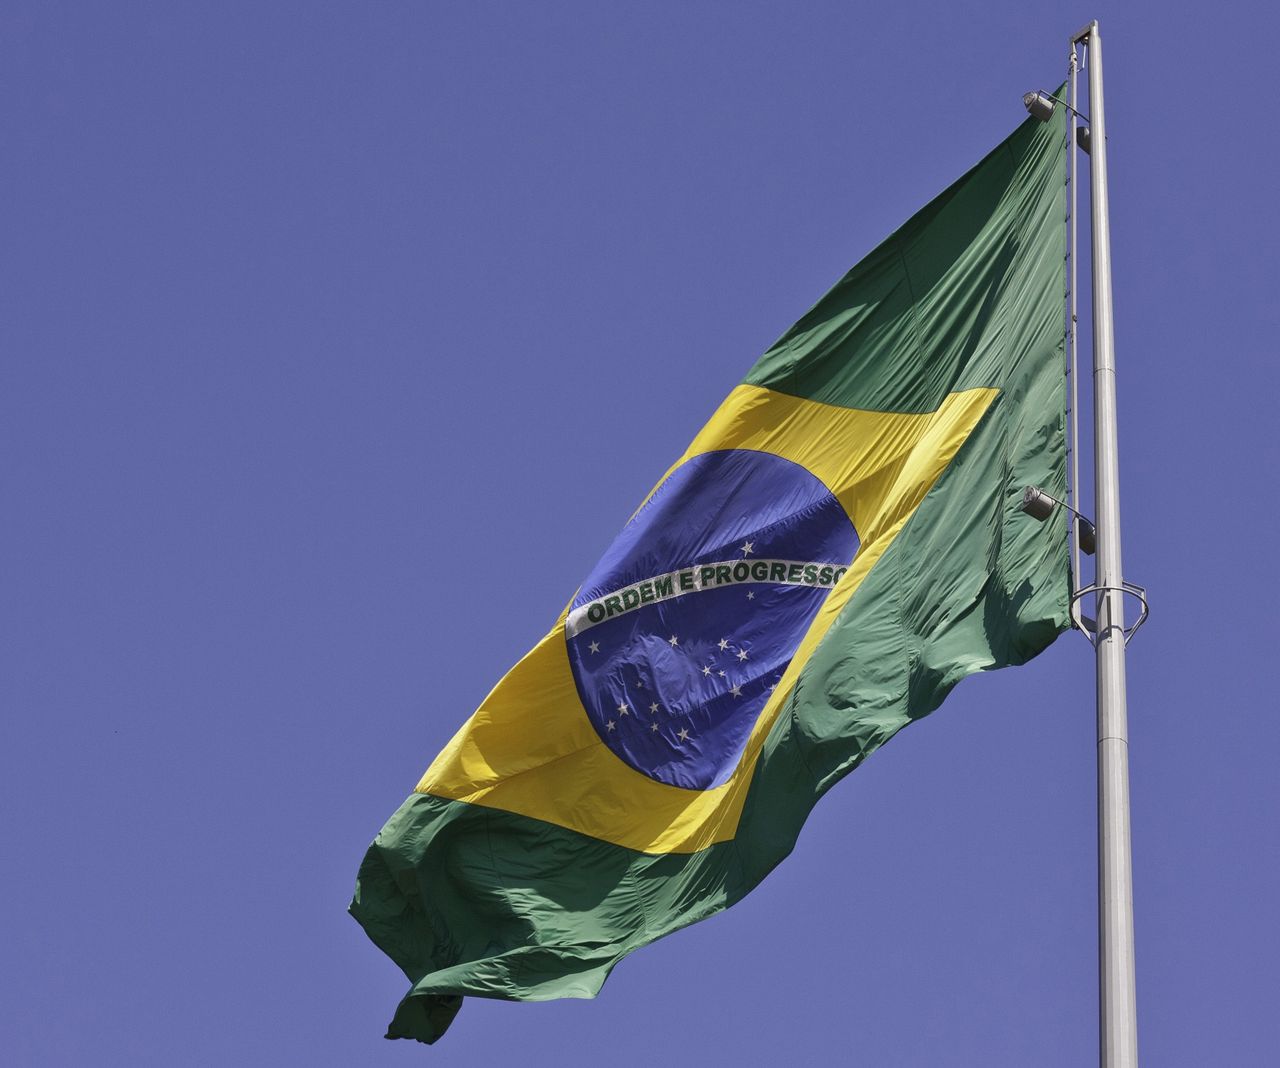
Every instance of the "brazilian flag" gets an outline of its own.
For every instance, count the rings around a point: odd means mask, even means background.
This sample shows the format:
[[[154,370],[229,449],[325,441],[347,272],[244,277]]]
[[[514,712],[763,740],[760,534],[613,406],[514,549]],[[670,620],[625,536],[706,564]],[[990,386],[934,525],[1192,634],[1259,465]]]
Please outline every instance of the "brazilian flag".
[[[734,904],[790,852],[810,809],[822,794],[905,725],[932,712],[959,680],[973,672],[1025,662],[1067,627],[1068,562],[1064,525],[1031,521],[1018,510],[1024,486],[1036,484],[1060,496],[1064,488],[1064,133],[1062,123],[1030,120],[857,265],[761,357],[640,505],[543,639],[493,688],[378,835],[362,863],[351,913],[411,981],[387,1035],[433,1042],[446,1030],[466,995],[524,1000],[595,996],[613,967],[630,951]]]

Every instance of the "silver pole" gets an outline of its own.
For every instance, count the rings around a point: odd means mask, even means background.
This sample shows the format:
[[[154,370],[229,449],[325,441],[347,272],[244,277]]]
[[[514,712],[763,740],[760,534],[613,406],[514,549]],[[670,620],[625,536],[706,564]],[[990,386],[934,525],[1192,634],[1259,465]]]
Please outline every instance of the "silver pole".
[[[1069,180],[1070,184],[1069,210],[1070,220],[1069,249],[1070,264],[1069,283],[1069,320],[1068,327],[1071,424],[1070,431],[1071,461],[1069,503],[1074,510],[1067,517],[1072,548],[1072,594],[1082,587],[1080,532],[1078,514],[1081,508],[1079,467],[1078,308],[1078,161],[1077,136],[1079,103],[1077,93],[1078,71],[1078,44],[1074,39],[1071,44],[1069,71],[1070,91],[1069,137],[1067,149],[1070,160]]]
[[[1100,1053],[1102,1068],[1137,1068],[1135,969],[1130,835],[1123,584],[1121,556],[1115,372],[1102,44],[1096,20],[1087,31],[1090,102],[1095,453],[1095,487],[1097,527],[1096,616],[1099,843],[1100,983]]]

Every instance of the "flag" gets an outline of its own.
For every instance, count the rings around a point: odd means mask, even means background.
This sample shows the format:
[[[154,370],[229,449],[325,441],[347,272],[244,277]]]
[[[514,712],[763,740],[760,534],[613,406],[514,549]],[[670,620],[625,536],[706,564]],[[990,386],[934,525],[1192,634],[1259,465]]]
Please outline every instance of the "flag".
[[[501,680],[377,836],[360,869],[351,913],[412,983],[387,1033],[432,1043],[445,1031],[466,995],[525,1000],[593,996],[626,953],[735,903],[787,855],[816,799],[905,725],[932,712],[956,683],[969,673],[1027,661],[1067,626],[1068,565],[1065,525],[1035,522],[1018,510],[1024,487],[1034,483],[1061,497],[1065,485],[1063,125],[1030,120],[860,262],[763,355],[639,506],[543,639]]]

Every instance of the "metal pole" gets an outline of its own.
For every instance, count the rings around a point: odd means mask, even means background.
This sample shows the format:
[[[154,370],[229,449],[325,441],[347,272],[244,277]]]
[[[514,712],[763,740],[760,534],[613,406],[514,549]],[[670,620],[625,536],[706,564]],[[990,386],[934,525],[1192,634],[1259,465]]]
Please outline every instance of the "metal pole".
[[[1070,431],[1071,461],[1069,503],[1075,510],[1068,515],[1072,550],[1072,569],[1071,590],[1073,594],[1082,587],[1080,533],[1078,514],[1080,507],[1079,443],[1078,306],[1078,158],[1077,139],[1079,103],[1077,93],[1078,71],[1078,44],[1074,39],[1071,43],[1069,72],[1070,92],[1069,136],[1067,149],[1070,161],[1069,178],[1070,187],[1069,200],[1070,231],[1069,236],[1069,320],[1068,327],[1071,424]]]
[[[1097,533],[1097,684],[1100,954],[1100,1051],[1102,1068],[1137,1068],[1135,972],[1130,834],[1123,583],[1121,557],[1115,376],[1102,45],[1096,20],[1087,29],[1091,140],[1092,251],[1095,442],[1095,486]]]

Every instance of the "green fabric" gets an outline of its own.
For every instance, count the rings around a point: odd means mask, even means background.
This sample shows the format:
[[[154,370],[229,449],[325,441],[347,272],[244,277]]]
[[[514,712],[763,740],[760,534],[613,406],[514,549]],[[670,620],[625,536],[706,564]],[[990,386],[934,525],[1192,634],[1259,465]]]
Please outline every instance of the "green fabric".
[[[696,853],[654,856],[614,846],[550,824],[480,806],[415,794],[391,818],[365,856],[350,912],[413,983],[387,1033],[432,1043],[445,1031],[466,995],[527,1000],[595,996],[613,966],[628,952],[736,902],[790,852],[808,812],[823,793],[905,725],[934,711],[957,681],[973,672],[1024,662],[1045,648],[1067,624],[1067,545],[1063,523],[1035,523],[1017,509],[1023,487],[1034,483],[1060,496],[1065,484],[1063,345],[1063,128],[1031,120],[857,265],[753,366],[745,381],[832,404],[885,411],[931,412],[954,390],[986,385],[1002,391],[984,418],[816,649],[764,745],[734,839]]]

